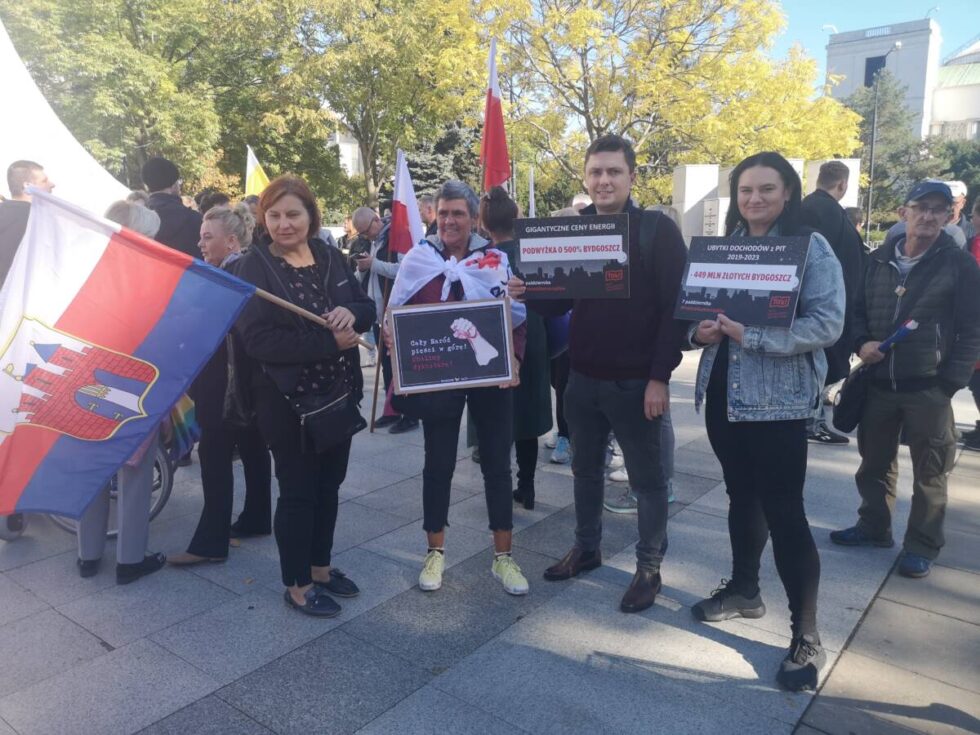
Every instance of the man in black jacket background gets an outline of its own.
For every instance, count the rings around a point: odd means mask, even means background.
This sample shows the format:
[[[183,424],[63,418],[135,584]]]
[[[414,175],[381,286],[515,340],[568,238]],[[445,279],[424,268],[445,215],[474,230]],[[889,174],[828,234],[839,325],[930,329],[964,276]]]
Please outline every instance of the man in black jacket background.
[[[843,272],[845,293],[845,325],[843,333],[837,343],[825,349],[828,367],[825,385],[829,386],[845,378],[849,372],[849,362],[853,342],[849,327],[855,299],[863,270],[863,244],[860,234],[847,217],[846,211],[838,204],[848,190],[849,170],[842,161],[828,161],[820,166],[815,191],[802,200],[801,222],[816,230],[826,238],[840,263]],[[809,441],[826,444],[849,444],[849,439],[828,429],[822,402],[819,416],[812,419],[808,429]]]
[[[150,195],[147,207],[157,212],[162,223],[155,239],[159,242],[195,258],[201,258],[198,243],[202,220],[201,214],[183,205],[181,198],[181,182],[178,167],[166,158],[150,158],[142,168],[141,175]]]

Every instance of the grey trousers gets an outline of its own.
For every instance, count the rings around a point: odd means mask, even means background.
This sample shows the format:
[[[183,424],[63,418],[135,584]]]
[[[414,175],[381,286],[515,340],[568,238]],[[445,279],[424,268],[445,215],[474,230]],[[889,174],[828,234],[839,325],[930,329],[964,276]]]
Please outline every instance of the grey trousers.
[[[637,498],[639,540],[636,546],[637,568],[655,572],[659,570],[665,549],[668,505],[666,479],[661,457],[662,419],[645,419],[643,404],[647,380],[610,381],[593,379],[571,371],[565,394],[565,411],[572,447],[572,463],[576,516],[576,546],[587,551],[597,550],[601,541],[606,449],[609,431],[614,432],[622,450],[631,486]]]
[[[148,539],[149,513],[151,500],[154,466],[159,438],[156,430],[153,439],[138,466],[123,465],[118,474],[118,488],[117,507],[119,532],[117,538],[117,563],[132,564],[141,562],[145,557]],[[79,521],[77,531],[79,560],[89,561],[100,559],[103,555],[107,536],[109,508],[109,489],[107,485],[87,509]]]

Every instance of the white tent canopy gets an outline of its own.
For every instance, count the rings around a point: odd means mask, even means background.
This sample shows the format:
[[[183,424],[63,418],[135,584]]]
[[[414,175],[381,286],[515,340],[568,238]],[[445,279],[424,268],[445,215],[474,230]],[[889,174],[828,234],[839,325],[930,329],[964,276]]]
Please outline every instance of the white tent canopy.
[[[0,21],[0,99],[8,101],[5,113],[0,121],[0,193],[8,195],[5,173],[10,163],[22,159],[33,160],[42,165],[56,185],[55,193],[62,198],[101,215],[110,203],[126,196],[129,190],[105,170],[78,142],[60,120],[34,82],[15,49],[4,27]]]

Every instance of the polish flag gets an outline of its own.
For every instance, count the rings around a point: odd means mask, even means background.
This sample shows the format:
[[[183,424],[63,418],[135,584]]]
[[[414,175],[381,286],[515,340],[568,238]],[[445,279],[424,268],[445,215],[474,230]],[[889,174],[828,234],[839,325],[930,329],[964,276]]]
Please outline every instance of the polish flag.
[[[505,183],[511,176],[509,156],[502,112],[501,94],[498,82],[496,62],[496,40],[491,38],[489,61],[489,83],[486,97],[483,136],[481,147],[480,162],[484,170],[483,181],[484,190]]]
[[[388,243],[390,252],[403,254],[408,252],[414,245],[424,238],[425,234],[412,181],[404,153],[399,149],[396,156],[396,167],[392,215]]]
[[[255,287],[206,264],[48,194],[34,192],[28,225],[0,294],[0,516],[16,512],[44,512],[78,518],[109,479],[157,427],[223,339]]]

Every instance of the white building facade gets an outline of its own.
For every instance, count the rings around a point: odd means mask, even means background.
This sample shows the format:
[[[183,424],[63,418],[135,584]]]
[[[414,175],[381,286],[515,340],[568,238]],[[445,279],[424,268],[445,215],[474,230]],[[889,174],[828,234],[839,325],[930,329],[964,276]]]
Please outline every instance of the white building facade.
[[[918,136],[938,135],[952,139],[978,139],[980,133],[980,39],[955,53],[943,63],[941,56],[942,37],[939,24],[934,19],[923,19],[903,23],[832,34],[827,45],[827,74],[841,79],[831,90],[833,98],[844,99],[862,87],[871,87],[879,70],[886,69],[906,87],[906,106],[914,114],[913,129]],[[976,30],[980,33],[980,21]]]

